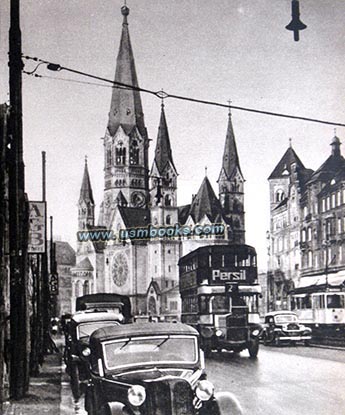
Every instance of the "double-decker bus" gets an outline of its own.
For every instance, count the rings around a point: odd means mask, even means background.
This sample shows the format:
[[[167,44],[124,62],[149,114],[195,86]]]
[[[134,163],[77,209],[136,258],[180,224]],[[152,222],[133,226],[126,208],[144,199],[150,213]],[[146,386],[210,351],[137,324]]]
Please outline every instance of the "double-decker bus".
[[[179,284],[182,303],[181,321],[195,327],[201,335],[201,343],[206,355],[209,355],[212,350],[220,350],[225,349],[237,352],[248,349],[250,357],[256,357],[259,349],[259,337],[261,330],[259,311],[259,299],[261,295],[261,288],[257,280],[257,261],[255,248],[244,244],[236,245],[215,245],[201,247],[179,259]]]

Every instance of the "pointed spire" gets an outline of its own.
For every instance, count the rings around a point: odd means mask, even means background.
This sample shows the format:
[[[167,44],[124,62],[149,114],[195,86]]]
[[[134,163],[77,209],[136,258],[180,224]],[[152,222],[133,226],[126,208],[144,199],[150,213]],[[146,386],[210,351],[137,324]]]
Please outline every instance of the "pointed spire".
[[[85,156],[85,164],[83,177],[82,184],[80,192],[80,195],[79,202],[83,201],[87,202],[91,202],[91,204],[94,204],[93,194],[92,191],[90,179],[88,169],[87,156]]]
[[[136,125],[141,135],[145,138],[147,137],[143,114],[141,99],[139,91],[128,88],[114,87],[112,95],[108,124],[108,128],[110,135],[114,136],[120,124],[128,135]],[[115,82],[138,87],[138,83],[133,53],[129,34],[127,17],[129,14],[129,9],[125,4],[121,9],[123,20],[122,34],[117,59],[115,78]]]
[[[230,104],[229,103],[228,125],[225,144],[223,158],[222,168],[225,172],[229,179],[237,168],[242,175],[240,167],[235,138],[232,124],[232,120],[230,108]]]
[[[161,108],[161,113],[160,122],[158,130],[157,142],[155,152],[155,162],[157,167],[160,174],[162,174],[165,167],[168,162],[170,162],[176,171],[173,161],[172,157],[172,153],[169,136],[164,107],[164,101],[162,101]]]

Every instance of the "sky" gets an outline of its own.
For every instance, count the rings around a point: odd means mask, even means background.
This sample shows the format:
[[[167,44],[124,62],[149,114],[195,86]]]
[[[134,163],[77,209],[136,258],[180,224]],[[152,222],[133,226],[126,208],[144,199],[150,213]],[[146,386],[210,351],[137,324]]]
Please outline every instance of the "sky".
[[[294,42],[293,33],[285,29],[291,18],[291,0],[126,0],[130,9],[129,28],[139,83],[142,88],[223,103],[231,99],[232,105],[345,123],[345,86],[344,67],[345,45],[345,0],[300,0],[301,19],[308,27],[300,33],[300,42]],[[41,151],[47,151],[47,193],[48,215],[54,216],[54,234],[76,246],[77,207],[86,154],[97,212],[103,195],[103,145],[101,139],[104,135],[110,106],[111,88],[67,81],[71,79],[86,82],[94,81],[65,72],[50,72],[43,64],[36,72],[45,78],[37,78],[23,74],[23,115],[26,188],[30,200],[41,200]],[[24,54],[109,79],[114,79],[116,60],[122,27],[121,0],[21,0],[22,49]],[[267,262],[266,232],[269,228],[269,194],[268,177],[288,147],[290,137],[294,149],[306,167],[316,170],[330,154],[330,142],[334,134],[334,126],[244,112],[233,109],[232,118],[242,172],[245,178],[246,243],[257,247],[259,268],[265,270]],[[174,162],[178,172],[178,205],[188,204],[201,185],[207,166],[207,175],[217,195],[217,181],[221,166],[227,126],[228,109],[169,99],[164,102]],[[8,55],[9,1],[0,0],[0,102],[8,102]],[[150,166],[156,142],[160,112],[160,100],[152,95],[142,94],[144,116],[150,139]],[[345,127],[337,127],[336,134],[345,143]],[[36,65],[25,60],[25,71],[32,71]]]

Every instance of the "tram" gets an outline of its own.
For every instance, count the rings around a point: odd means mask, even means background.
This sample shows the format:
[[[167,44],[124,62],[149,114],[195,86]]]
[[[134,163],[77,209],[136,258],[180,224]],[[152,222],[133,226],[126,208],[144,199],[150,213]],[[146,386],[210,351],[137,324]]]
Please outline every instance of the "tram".
[[[261,295],[261,288],[257,280],[257,261],[255,248],[244,244],[235,245],[212,245],[199,248],[179,259],[179,284],[182,303],[181,321],[195,327],[201,335],[201,345],[207,355],[213,350],[221,351],[223,349],[239,352],[244,349],[248,349],[250,357],[256,357],[258,352],[261,329],[259,313],[259,299]]]
[[[298,315],[300,321],[313,329],[313,337],[324,338],[335,338],[344,339],[345,333],[345,287],[341,285],[339,286],[330,286],[324,284],[316,287],[310,287],[298,288],[289,294],[290,309]]]

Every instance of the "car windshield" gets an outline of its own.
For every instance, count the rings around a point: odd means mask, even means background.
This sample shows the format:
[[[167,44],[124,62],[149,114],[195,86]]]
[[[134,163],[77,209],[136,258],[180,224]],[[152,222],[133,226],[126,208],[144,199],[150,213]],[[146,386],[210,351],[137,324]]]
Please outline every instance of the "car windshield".
[[[109,326],[118,325],[119,323],[115,321],[96,321],[94,322],[82,323],[78,325],[77,330],[77,338],[80,339],[84,339],[90,337],[91,334],[96,330],[105,326]]]
[[[107,369],[111,369],[135,366],[170,364],[186,364],[195,364],[198,360],[198,351],[197,340],[195,336],[166,335],[166,336],[135,337],[112,341],[103,342],[103,350],[105,361],[105,365]]]
[[[297,322],[297,316],[293,314],[283,314],[275,316],[275,320],[276,324],[289,323],[293,322]]]

